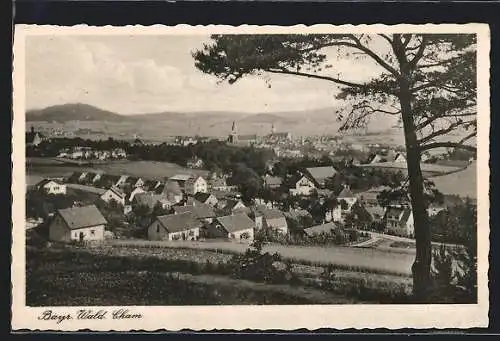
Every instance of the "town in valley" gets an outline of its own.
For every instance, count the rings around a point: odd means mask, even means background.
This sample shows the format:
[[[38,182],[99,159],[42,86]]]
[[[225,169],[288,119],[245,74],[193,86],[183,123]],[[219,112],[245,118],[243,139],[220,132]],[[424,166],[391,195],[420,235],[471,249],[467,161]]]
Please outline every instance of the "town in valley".
[[[340,129],[336,120],[314,118],[320,115],[339,116],[334,108],[304,109],[286,116],[284,110],[245,112],[200,111],[138,115],[124,115],[99,108],[99,104],[87,104],[84,97],[26,112],[26,236],[27,274],[26,303],[32,306],[59,306],[249,304],[300,304],[413,303],[412,265],[415,259],[418,233],[410,187],[409,156],[400,122],[394,121],[379,129]],[[476,151],[446,146],[441,148],[422,152],[419,159],[425,202],[425,214],[429,225],[433,259],[432,281],[436,294],[428,299],[438,303],[466,303],[476,300],[464,278],[470,275],[470,242],[476,239]],[[200,55],[192,54],[190,65],[206,62]],[[196,67],[207,73],[205,65]]]

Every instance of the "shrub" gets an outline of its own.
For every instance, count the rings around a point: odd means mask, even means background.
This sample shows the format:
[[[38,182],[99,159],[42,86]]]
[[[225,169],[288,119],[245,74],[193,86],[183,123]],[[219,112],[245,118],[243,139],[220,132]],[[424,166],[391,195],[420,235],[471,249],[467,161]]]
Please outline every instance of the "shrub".
[[[278,282],[283,281],[286,276],[286,270],[281,270],[277,268],[277,263],[281,261],[281,257],[278,253],[272,254],[268,252],[262,253],[263,240],[257,238],[251,245],[243,255],[234,255],[231,261],[231,266],[233,270],[233,275],[237,278],[248,279],[248,280],[268,282]]]

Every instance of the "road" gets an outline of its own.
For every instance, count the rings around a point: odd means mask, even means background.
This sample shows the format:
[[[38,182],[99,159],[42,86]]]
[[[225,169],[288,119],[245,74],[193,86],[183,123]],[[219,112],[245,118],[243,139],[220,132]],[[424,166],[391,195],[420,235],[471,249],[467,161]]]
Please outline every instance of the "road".
[[[264,250],[273,253],[278,252],[283,258],[295,260],[299,262],[314,263],[319,265],[330,264],[347,267],[351,267],[354,270],[359,269],[359,271],[371,271],[392,274],[411,275],[411,266],[414,259],[414,255],[381,251],[376,249],[333,246],[324,247],[316,246],[297,246],[273,244],[264,245]],[[230,252],[243,253],[248,248],[248,244],[234,242],[220,241],[167,241],[155,242],[144,240],[112,240],[110,244],[134,247],[152,247],[150,246],[177,248],[200,249],[224,252]]]

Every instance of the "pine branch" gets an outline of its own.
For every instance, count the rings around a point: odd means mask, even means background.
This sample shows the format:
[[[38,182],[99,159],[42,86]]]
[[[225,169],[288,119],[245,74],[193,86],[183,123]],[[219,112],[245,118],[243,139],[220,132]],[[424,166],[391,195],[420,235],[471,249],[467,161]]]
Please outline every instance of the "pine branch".
[[[474,152],[478,150],[475,146],[465,145],[460,143],[448,142],[436,142],[425,145],[419,147],[420,152],[422,152],[428,150],[439,148],[452,148],[468,150]]]
[[[436,137],[444,135],[452,131],[461,125],[467,122],[455,122],[457,123],[453,123],[448,127],[447,128],[438,130],[428,135],[417,141],[419,145],[420,144],[423,144],[435,138]]]
[[[325,80],[333,82],[339,84],[352,87],[361,88],[367,88],[366,84],[361,84],[345,81],[338,78],[314,74],[305,73],[298,71],[293,71],[286,69],[264,69],[264,71],[277,74],[283,74],[300,76],[310,78]]]

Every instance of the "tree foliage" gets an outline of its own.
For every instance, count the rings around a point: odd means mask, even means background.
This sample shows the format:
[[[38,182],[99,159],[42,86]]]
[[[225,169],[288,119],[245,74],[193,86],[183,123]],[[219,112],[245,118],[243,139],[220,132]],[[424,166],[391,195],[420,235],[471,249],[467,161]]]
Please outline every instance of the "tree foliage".
[[[336,98],[344,100],[347,104],[345,108],[337,113],[343,130],[365,126],[370,119],[379,114],[397,116],[403,125],[407,152],[407,161],[412,208],[414,215],[417,250],[415,263],[412,267],[415,293],[418,300],[426,300],[430,284],[431,252],[430,231],[425,204],[422,172],[420,168],[421,153],[436,148],[448,147],[476,150],[468,143],[476,134],[476,36],[472,34],[338,34],[266,35],[212,35],[213,42],[193,53],[196,67],[202,71],[232,84],[247,75],[278,74],[325,80],[341,86]],[[330,71],[336,67],[327,56],[328,49],[338,49],[337,54],[350,58],[362,58],[372,61],[381,71],[364,82],[356,82],[344,79]],[[461,130],[468,134],[458,141],[442,141],[443,135]]]

